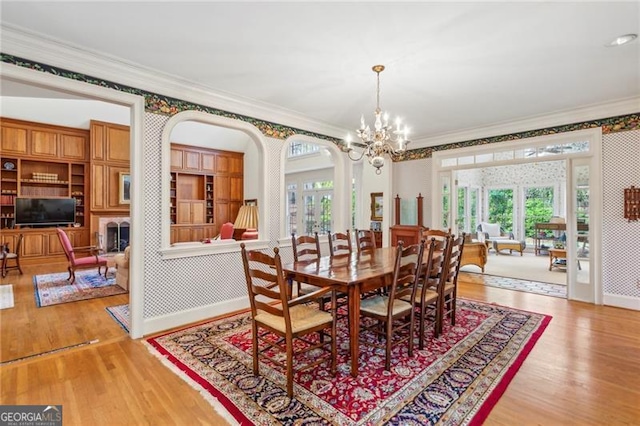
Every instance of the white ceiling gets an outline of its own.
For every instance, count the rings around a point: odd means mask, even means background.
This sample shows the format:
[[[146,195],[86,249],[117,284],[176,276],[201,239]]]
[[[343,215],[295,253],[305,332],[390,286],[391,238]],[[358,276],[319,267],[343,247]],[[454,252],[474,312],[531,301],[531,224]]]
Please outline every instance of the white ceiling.
[[[375,104],[375,75],[370,68],[377,63],[388,67],[381,75],[381,107],[409,123],[414,148],[443,135],[640,97],[640,41],[618,47],[604,47],[618,35],[640,32],[640,3],[636,1],[616,2],[441,2],[384,3],[380,2],[289,2],[283,3],[261,2],[75,2],[4,1],[0,4],[1,20],[4,27],[30,31],[63,43],[183,80],[240,99],[248,99],[346,130],[358,127],[361,113],[371,123]]]

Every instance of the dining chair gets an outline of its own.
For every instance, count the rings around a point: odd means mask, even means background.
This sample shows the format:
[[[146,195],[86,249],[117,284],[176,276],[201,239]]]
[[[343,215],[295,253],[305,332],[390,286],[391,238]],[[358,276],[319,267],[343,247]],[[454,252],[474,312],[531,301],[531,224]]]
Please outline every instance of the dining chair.
[[[101,267],[105,267],[104,276],[106,280],[108,268],[106,258],[98,254],[98,247],[94,246],[73,247],[66,233],[61,228],[57,228],[58,236],[68,262],[69,277],[67,278],[72,284],[75,280],[75,272],[79,269],[98,268],[98,274],[100,275],[101,271]],[[76,252],[83,252],[90,253],[90,256],[80,257],[76,257]]]
[[[465,232],[457,237],[452,235],[449,239],[447,246],[443,268],[440,278],[441,282],[439,283],[441,292],[438,303],[438,334],[442,333],[445,318],[449,316],[451,321],[451,325],[455,325],[455,320],[457,297],[457,284],[462,254],[464,248]]]
[[[356,238],[357,248],[358,254],[362,254],[376,250],[376,244],[375,235],[373,231],[369,230],[360,230],[356,229]]]
[[[286,390],[289,397],[293,397],[294,357],[296,361],[296,371],[306,371],[329,360],[331,373],[335,376],[337,352],[336,345],[335,290],[330,287],[323,287],[316,292],[290,299],[287,293],[287,284],[284,278],[279,249],[274,247],[274,256],[258,251],[247,251],[244,243],[241,243],[241,251],[251,309],[253,368],[254,375],[259,375],[259,359],[260,355],[286,371]],[[314,308],[307,303],[326,295],[331,298],[331,311],[324,311]],[[285,363],[279,354],[270,354],[273,348],[285,353]],[[318,340],[309,339],[314,332],[319,334]],[[301,344],[294,344],[294,339],[302,340]],[[319,354],[317,350],[322,350],[323,354]],[[305,357],[301,356],[306,353],[310,353]],[[277,341],[273,335],[279,336]],[[328,336],[330,341],[324,340]]]
[[[350,255],[352,252],[352,248],[351,235],[349,230],[347,230],[346,233],[328,233],[330,255],[333,259],[334,256]]]
[[[21,247],[23,239],[23,234],[19,234],[15,249],[14,251],[10,251],[8,243],[3,244],[1,248],[2,252],[2,259],[1,272],[2,278],[6,277],[7,271],[17,269],[20,275],[24,274],[20,265],[20,257]],[[8,265],[9,260],[10,261],[14,262],[14,265]]]
[[[431,320],[433,324],[434,337],[438,337],[438,316],[437,314],[439,297],[442,292],[440,287],[440,281],[441,273],[445,258],[447,239],[444,240],[433,238],[429,242],[424,243],[426,254],[424,258],[427,261],[422,266],[417,288],[413,299],[409,295],[402,296],[402,300],[413,301],[413,304],[417,309],[416,321],[418,321],[419,337],[419,349],[424,349],[425,328],[428,321]]]
[[[304,235],[296,236],[295,233],[291,233],[294,262],[303,261],[314,261],[320,259],[321,255],[318,233],[316,231],[313,236]],[[312,293],[318,290],[320,287],[298,281],[296,283],[297,294],[302,295]],[[321,305],[321,309],[323,309],[325,300],[319,301]]]
[[[429,239],[434,238],[438,239],[443,240],[450,236],[451,234],[451,228],[448,228],[448,230],[431,229],[427,229],[423,231],[423,238],[428,241]]]
[[[413,357],[414,317],[415,307],[410,301],[415,299],[416,287],[421,268],[424,244],[416,244],[405,247],[399,242],[397,248],[392,282],[387,295],[379,295],[361,300],[360,316],[375,320],[369,325],[362,325],[362,329],[372,331],[377,337],[360,343],[370,344],[385,350],[385,370],[390,371],[392,347],[408,340],[408,355]],[[382,336],[385,340],[384,346],[377,343]],[[403,300],[407,296],[409,301]],[[399,332],[404,331],[404,336]]]

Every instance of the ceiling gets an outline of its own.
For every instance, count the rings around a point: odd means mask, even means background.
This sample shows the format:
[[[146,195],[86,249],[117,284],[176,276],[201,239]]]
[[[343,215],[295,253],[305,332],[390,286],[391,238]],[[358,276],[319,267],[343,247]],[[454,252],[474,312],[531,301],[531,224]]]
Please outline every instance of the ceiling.
[[[382,63],[388,68],[380,75],[381,109],[402,117],[411,129],[412,147],[423,146],[444,135],[640,97],[640,41],[613,48],[605,46],[619,35],[640,32],[640,2],[421,2],[399,3],[365,2],[235,2],[121,2],[3,1],[0,5],[2,27],[29,32],[141,68],[172,77],[212,91],[290,112],[352,132],[363,113],[368,123],[373,121],[376,81],[371,66]]]

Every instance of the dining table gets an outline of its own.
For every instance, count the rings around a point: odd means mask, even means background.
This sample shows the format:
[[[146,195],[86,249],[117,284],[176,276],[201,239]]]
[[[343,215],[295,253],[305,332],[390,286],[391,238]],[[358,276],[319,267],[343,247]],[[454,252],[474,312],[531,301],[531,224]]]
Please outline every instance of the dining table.
[[[325,256],[315,260],[304,260],[283,265],[283,270],[291,286],[294,280],[321,287],[333,286],[336,290],[346,293],[348,297],[348,305],[350,346],[351,376],[358,377],[359,340],[360,320],[360,301],[363,294],[371,292],[390,284],[393,278],[396,252],[396,247],[383,247],[362,254],[356,253],[332,257]]]

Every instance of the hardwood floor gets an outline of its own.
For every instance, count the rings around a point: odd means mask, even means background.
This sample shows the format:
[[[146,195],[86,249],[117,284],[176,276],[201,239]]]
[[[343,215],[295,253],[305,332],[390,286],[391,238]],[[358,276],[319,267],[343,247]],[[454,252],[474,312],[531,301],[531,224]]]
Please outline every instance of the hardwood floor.
[[[44,311],[52,308],[29,308],[18,306],[27,303],[35,306],[31,287],[24,295],[16,297],[16,308],[1,311],[3,356],[37,351],[47,345],[42,342],[13,342],[41,339],[63,346],[97,338],[98,343],[7,364],[0,367],[1,404],[62,404],[65,424],[225,424],[223,420],[199,394],[148,352],[141,340],[131,340],[104,310],[105,306],[121,303],[122,296],[66,304],[70,308],[30,321],[33,310]],[[476,284],[460,282],[460,296],[553,315],[552,321],[489,416],[485,424],[497,425],[620,424],[639,424],[640,417],[640,312],[567,301],[562,299],[488,287]],[[13,274],[6,278],[18,287],[31,285],[31,277],[24,276],[18,281]],[[71,307],[77,303],[87,303],[77,315]],[[80,324],[88,324],[97,329],[94,333]],[[48,331],[31,331],[43,327]]]

